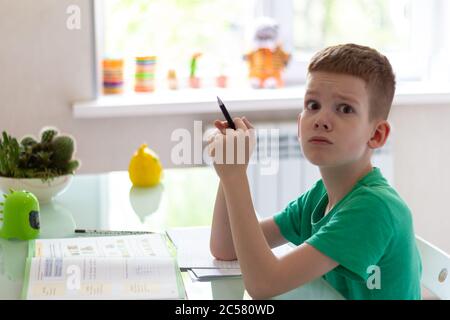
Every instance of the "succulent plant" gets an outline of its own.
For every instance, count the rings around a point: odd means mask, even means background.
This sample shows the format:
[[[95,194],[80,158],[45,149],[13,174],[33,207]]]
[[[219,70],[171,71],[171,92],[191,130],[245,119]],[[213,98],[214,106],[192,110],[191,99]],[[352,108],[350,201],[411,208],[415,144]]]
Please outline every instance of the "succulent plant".
[[[27,136],[22,139],[19,144],[16,139],[3,132],[2,139],[0,137],[0,176],[19,178],[40,178],[44,180],[48,180],[61,175],[72,174],[79,166],[79,161],[72,159],[75,147],[74,139],[69,136],[58,136],[58,130],[55,128],[44,128],[41,132],[41,138],[39,142],[35,140],[32,136]]]
[[[65,136],[59,136],[54,139],[52,143],[52,147],[54,154],[53,158],[53,162],[57,168],[64,168],[65,165],[68,164],[72,157],[74,150],[74,142],[71,137]]]
[[[2,138],[0,138],[0,175],[5,176],[14,176],[18,174],[18,169],[20,153],[20,148],[19,144],[16,139],[12,137],[5,132],[2,133]]]
[[[20,144],[25,147],[32,146],[36,144],[37,144],[37,142],[34,138],[30,136],[28,136],[24,137],[21,141]]]
[[[58,133],[58,131],[52,128],[47,128],[42,131],[41,138],[41,143],[43,144],[47,143],[51,143],[53,139]]]

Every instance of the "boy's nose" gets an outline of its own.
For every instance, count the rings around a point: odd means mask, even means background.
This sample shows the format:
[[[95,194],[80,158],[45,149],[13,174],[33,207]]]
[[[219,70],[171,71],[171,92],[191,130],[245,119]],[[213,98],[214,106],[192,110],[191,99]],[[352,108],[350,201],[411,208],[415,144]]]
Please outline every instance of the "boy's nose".
[[[331,129],[331,126],[329,122],[323,119],[317,119],[314,123],[314,129],[323,129],[327,131]]]

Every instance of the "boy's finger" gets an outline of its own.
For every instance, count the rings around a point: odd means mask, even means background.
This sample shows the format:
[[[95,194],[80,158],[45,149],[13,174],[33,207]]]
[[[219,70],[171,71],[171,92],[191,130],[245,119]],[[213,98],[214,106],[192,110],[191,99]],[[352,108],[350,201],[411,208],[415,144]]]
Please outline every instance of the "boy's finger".
[[[242,119],[246,125],[248,127],[246,128],[253,129],[254,129],[254,127],[249,121],[246,117],[243,117]]]
[[[233,121],[237,130],[238,129],[247,130],[248,129],[246,125],[242,119],[237,117],[233,119]]]
[[[225,129],[228,128],[228,125],[226,121],[215,120],[214,124],[216,128],[220,130],[222,134],[225,134]]]

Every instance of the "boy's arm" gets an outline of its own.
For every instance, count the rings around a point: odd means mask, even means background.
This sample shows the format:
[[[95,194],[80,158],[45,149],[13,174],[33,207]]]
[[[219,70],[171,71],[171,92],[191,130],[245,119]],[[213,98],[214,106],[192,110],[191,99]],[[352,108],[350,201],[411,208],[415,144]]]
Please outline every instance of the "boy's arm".
[[[233,260],[237,259],[234,247],[229,220],[226,203],[222,182],[219,182],[219,185],[216,197],[212,222],[210,240],[210,250],[212,255],[218,259],[223,260]],[[263,232],[268,243],[271,248],[281,245],[287,242],[287,241],[282,235],[278,227],[275,223],[272,217],[260,221],[260,225]],[[223,135],[228,125],[227,121],[222,121],[216,120],[214,124]],[[248,120],[245,121],[249,124]]]
[[[210,246],[211,254],[218,259],[223,260],[233,260],[237,259],[236,253],[234,247],[231,231],[223,187],[221,182],[219,182],[219,186],[217,192],[211,229]],[[262,230],[266,240],[270,247],[273,248],[281,245],[287,243],[287,241],[282,235],[272,216],[270,217],[259,221],[259,224]]]
[[[228,215],[225,198],[223,190],[222,184],[220,181],[216,197],[213,216],[211,229],[210,244],[210,250],[212,255],[218,259],[223,260],[236,260],[236,254],[234,248],[231,232]]]
[[[222,186],[225,194],[232,237],[237,257],[241,268],[246,289],[253,298],[262,299],[278,295],[291,290],[314,279],[319,277],[335,268],[339,264],[311,246],[305,243],[281,258],[277,258],[272,252],[257,219],[252,203],[248,181],[246,175],[240,175],[222,181]]]

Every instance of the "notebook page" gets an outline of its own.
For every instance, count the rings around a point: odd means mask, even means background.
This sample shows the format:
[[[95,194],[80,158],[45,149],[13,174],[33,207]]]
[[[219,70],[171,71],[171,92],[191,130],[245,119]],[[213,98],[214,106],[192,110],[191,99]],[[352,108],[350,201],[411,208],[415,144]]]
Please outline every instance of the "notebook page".
[[[44,299],[48,300],[69,299],[178,299],[183,297],[178,288],[176,267],[173,258],[146,257],[124,258],[87,257],[52,258],[37,257],[27,259],[29,274],[25,295],[25,299]]]

